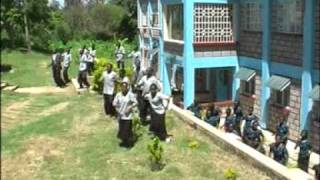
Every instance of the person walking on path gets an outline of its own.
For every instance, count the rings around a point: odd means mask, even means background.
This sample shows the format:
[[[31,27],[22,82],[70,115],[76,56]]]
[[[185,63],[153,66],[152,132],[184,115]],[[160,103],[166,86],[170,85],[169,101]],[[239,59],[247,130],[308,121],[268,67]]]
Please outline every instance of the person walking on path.
[[[114,116],[114,109],[112,105],[113,100],[115,92],[115,84],[118,78],[116,73],[112,70],[113,68],[112,64],[108,63],[106,69],[106,71],[104,71],[100,80],[101,81],[103,81],[103,90],[104,102],[104,106],[105,114],[107,115]]]
[[[160,93],[156,84],[152,84],[150,87],[150,93],[146,95],[146,99],[147,99],[150,105],[151,109],[151,120],[149,130],[154,133],[154,135],[158,137],[161,141],[167,140],[168,135],[167,133],[165,121],[165,114],[167,109],[168,109],[170,98]],[[167,101],[167,103],[164,102]]]
[[[65,83],[69,83],[70,81],[68,74],[68,69],[69,71],[70,64],[72,60],[71,51],[70,49],[66,49],[65,53],[63,55],[64,60],[63,61],[63,78]]]
[[[288,160],[288,152],[285,145],[283,143],[280,136],[277,134],[276,133],[275,139],[275,143],[273,143],[270,145],[270,149],[269,156],[273,155],[273,159],[281,164],[286,165]]]
[[[133,58],[132,59],[133,69],[135,73],[134,72],[133,80],[132,80],[134,83],[137,82],[138,77],[141,69],[141,55],[140,50],[139,52],[137,47],[136,46],[135,51],[132,52],[132,53],[128,56]]]
[[[133,146],[133,138],[132,123],[133,109],[137,104],[137,102],[134,94],[130,92],[129,91],[129,85],[127,82],[123,82],[122,85],[122,91],[117,94],[113,102],[113,105],[117,111],[119,124],[119,128],[117,137],[123,141],[119,144],[122,148],[123,147],[129,148]]]
[[[57,86],[60,86],[58,87],[62,88],[66,85],[65,84],[62,79],[61,74],[61,69],[62,69],[61,65],[63,57],[61,53],[60,51],[59,53],[60,49],[54,56],[53,54],[54,59],[53,60],[53,74],[54,80]]]
[[[306,130],[302,130],[301,135],[300,133],[300,138],[296,144],[295,149],[298,147],[299,147],[298,162],[298,167],[303,170],[303,171],[308,172],[310,156],[311,152],[312,146],[309,140],[308,139],[308,131]]]

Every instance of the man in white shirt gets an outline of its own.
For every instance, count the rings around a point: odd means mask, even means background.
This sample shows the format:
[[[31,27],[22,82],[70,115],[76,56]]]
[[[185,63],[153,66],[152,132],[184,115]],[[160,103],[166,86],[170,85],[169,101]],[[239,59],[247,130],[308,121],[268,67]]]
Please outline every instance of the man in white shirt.
[[[145,95],[149,93],[151,84],[155,84],[160,91],[162,89],[161,84],[159,80],[153,75],[153,70],[152,68],[148,68],[145,76],[142,77],[137,85],[139,89],[143,90],[142,91],[141,98],[144,100],[140,100],[139,103],[141,103],[141,105],[140,118],[143,125],[148,124],[147,119],[150,109],[150,105],[148,100],[146,98],[145,100]]]
[[[123,46],[122,47],[121,43],[118,43],[117,47],[115,51],[116,60],[118,69],[124,69],[125,67],[124,63],[124,59],[123,59],[125,54],[125,50]]]
[[[127,82],[123,82],[122,85],[122,91],[117,94],[113,102],[113,106],[114,106],[118,114],[119,126],[118,136],[122,141],[119,145],[127,148],[132,147],[132,139],[133,135],[132,128],[132,123],[133,109],[137,104],[137,102],[134,94],[129,91],[129,85]]]
[[[80,55],[80,62],[79,69],[78,82],[81,89],[83,88],[83,83],[88,89],[90,86],[90,85],[87,78],[87,56],[84,52],[84,50],[81,50]]]
[[[64,54],[63,55],[64,60],[63,63],[63,78],[65,83],[69,83],[70,81],[68,74],[68,70],[70,66],[71,60],[72,62],[72,57],[70,51],[70,49],[66,49]]]
[[[132,57],[132,61],[133,67],[135,73],[134,75],[133,82],[137,82],[138,77],[141,67],[141,55],[140,50],[139,52],[137,48],[136,47],[135,51],[134,51],[128,56],[131,57]]]
[[[103,87],[104,103],[104,107],[106,115],[114,116],[114,110],[112,104],[115,92],[115,85],[118,78],[116,73],[113,71],[112,70],[112,64],[108,63],[107,66],[106,71],[104,71],[100,80],[103,81]]]
[[[93,44],[90,50],[87,51],[87,62],[88,70],[88,74],[91,75],[94,69],[94,63],[96,54],[95,45]]]

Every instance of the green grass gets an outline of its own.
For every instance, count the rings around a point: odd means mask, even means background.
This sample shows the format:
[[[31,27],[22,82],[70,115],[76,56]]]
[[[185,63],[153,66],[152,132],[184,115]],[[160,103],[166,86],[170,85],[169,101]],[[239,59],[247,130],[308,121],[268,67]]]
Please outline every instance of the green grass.
[[[119,141],[116,137],[119,124],[113,119],[108,118],[104,115],[102,106],[103,102],[102,96],[87,93],[80,95],[65,95],[61,94],[39,95],[18,94],[13,92],[1,92],[2,101],[1,106],[2,113],[11,113],[6,109],[16,104],[22,104],[29,101],[27,105],[16,109],[15,124],[5,129],[1,129],[2,133],[1,154],[2,169],[1,176],[5,179],[81,179],[162,179],[225,179],[224,172],[230,168],[236,171],[240,179],[271,179],[266,174],[231,152],[221,147],[205,135],[187,125],[175,116],[172,112],[168,112],[166,117],[168,133],[173,135],[174,139],[171,143],[162,143],[164,150],[164,159],[165,165],[164,169],[158,172],[151,171],[147,146],[151,141],[151,137],[147,133],[147,127],[145,127],[143,135],[132,149],[124,149],[118,146]],[[2,62],[14,65],[16,72],[12,74],[4,74],[6,79],[24,86],[42,86],[51,84],[50,74],[46,76],[42,75],[48,70],[44,66],[40,66],[39,72],[34,73],[33,67],[47,61],[49,56],[36,53],[28,55],[13,51],[2,55],[7,59]],[[193,149],[189,147],[190,142],[198,141],[199,147]],[[69,103],[62,109],[54,110],[53,108],[64,103]],[[17,77],[18,74],[24,74],[24,77]],[[2,117],[0,121],[8,121]]]
[[[63,152],[63,155],[59,156],[47,154],[44,158],[39,170],[29,175],[33,179],[149,179],[224,179],[224,171],[228,168],[233,168],[239,173],[240,179],[267,179],[266,175],[251,165],[247,165],[245,161],[233,154],[220,147],[206,136],[186,125],[172,113],[167,113],[168,132],[174,136],[174,141],[170,143],[161,143],[164,147],[164,160],[166,165],[162,171],[156,172],[151,172],[148,157],[147,144],[151,142],[151,137],[145,133],[132,149],[128,150],[118,146],[119,141],[116,137],[117,129],[117,122],[113,119],[106,118],[103,113],[102,108],[102,97],[97,95],[86,94],[79,96],[75,96],[65,97],[61,95],[56,95],[44,96],[40,95],[32,97],[34,106],[40,105],[48,108],[60,102],[70,102],[69,106],[64,110],[47,115],[38,117],[29,122],[24,123],[3,131],[2,141],[2,153],[4,159],[13,159],[25,156],[31,143],[42,137],[53,138],[58,142],[58,146],[50,147],[51,150],[57,150]],[[193,139],[199,143],[199,147],[195,149],[191,149],[188,145]],[[9,180],[14,173],[8,170],[5,175]],[[22,111],[33,111],[30,106]],[[16,97],[11,95],[6,97],[10,99]],[[45,147],[50,145],[45,143],[40,145]],[[22,164],[26,163],[22,160],[16,160]],[[41,148],[36,150],[41,152]]]

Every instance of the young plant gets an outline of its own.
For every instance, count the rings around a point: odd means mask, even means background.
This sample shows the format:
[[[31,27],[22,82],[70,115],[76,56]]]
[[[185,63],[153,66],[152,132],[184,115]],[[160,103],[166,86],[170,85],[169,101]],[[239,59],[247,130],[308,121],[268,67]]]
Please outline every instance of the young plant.
[[[157,171],[161,170],[164,166],[163,161],[163,148],[158,137],[154,137],[152,141],[147,147],[150,154],[149,158],[151,163],[151,170],[153,171]]]
[[[191,140],[193,141],[189,142],[188,147],[192,149],[196,149],[199,148],[199,142],[195,140]]]
[[[228,180],[236,180],[238,176],[237,172],[233,169],[232,168],[228,168],[224,173],[224,177]]]
[[[139,136],[140,138],[143,134],[142,129],[143,131],[142,126],[139,116],[134,116],[133,119],[133,132],[135,141],[139,139]]]

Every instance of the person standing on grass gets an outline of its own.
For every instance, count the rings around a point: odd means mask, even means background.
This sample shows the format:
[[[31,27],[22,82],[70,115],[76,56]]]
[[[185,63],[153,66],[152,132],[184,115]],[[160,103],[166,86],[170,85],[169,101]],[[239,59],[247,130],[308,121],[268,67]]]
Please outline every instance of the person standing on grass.
[[[123,46],[122,46],[120,42],[118,42],[117,47],[115,51],[115,55],[118,69],[123,69],[125,68],[124,61],[125,50]]]
[[[122,85],[122,91],[117,94],[113,102],[113,105],[118,113],[119,129],[117,137],[123,141],[119,144],[122,148],[123,147],[129,148],[133,146],[133,140],[132,123],[133,109],[137,104],[137,102],[134,94],[130,92],[129,91],[129,85],[127,82],[123,82]]]
[[[240,101],[235,101],[233,107],[233,113],[235,116],[235,129],[240,136],[241,136],[241,124],[243,117],[243,113],[240,105]]]
[[[57,50],[55,49],[53,52],[52,56],[51,57],[51,63],[52,77],[56,85],[57,87],[58,85],[58,81],[57,83],[55,72],[56,74],[56,67],[55,62],[57,54]]]
[[[273,159],[283,165],[286,165],[288,160],[288,152],[285,145],[282,143],[281,138],[278,134],[276,134],[275,139],[275,143],[273,143],[270,145],[270,149],[269,156],[273,155]]]
[[[136,47],[134,51],[128,56],[131,57],[132,57],[133,69],[135,73],[134,74],[133,81],[134,83],[137,82],[138,77],[141,67],[141,54],[139,50],[138,52],[138,47]]]
[[[166,128],[165,119],[165,113],[168,108],[170,99],[171,98],[162,94],[157,90],[159,90],[156,84],[151,84],[150,89],[150,93],[145,96],[145,97],[148,101],[151,107],[151,120],[150,124],[149,131],[154,133],[154,135],[158,137],[160,140],[165,141],[163,140],[169,141],[169,139],[167,139],[168,136]],[[164,102],[167,101],[166,103]]]
[[[143,125],[144,125],[148,124],[147,119],[148,114],[149,116],[150,110],[150,105],[148,99],[145,98],[145,97],[149,92],[150,94],[150,88],[152,84],[156,84],[159,90],[160,88],[161,90],[161,84],[157,78],[153,75],[153,70],[152,68],[148,68],[145,77],[144,75],[138,83],[137,86],[142,89],[142,93],[141,96],[143,99],[142,103],[141,101],[141,105],[140,118]]]
[[[306,130],[302,130],[301,135],[300,133],[300,138],[296,144],[295,149],[298,147],[300,148],[298,156],[298,167],[303,170],[303,171],[308,172],[309,163],[312,146],[309,140],[308,139],[308,131]]]
[[[86,64],[87,62],[88,75],[91,75],[93,71],[94,67],[95,50],[95,46],[93,44],[92,47],[89,51],[88,49],[85,54],[87,55],[87,60]]]
[[[87,56],[84,52],[84,50],[81,50],[80,55],[80,63],[79,70],[78,81],[80,89],[82,89],[84,84],[88,89],[90,87],[90,83],[88,82],[87,75]]]
[[[53,67],[54,73],[53,72],[54,76],[54,79],[56,84],[61,88],[62,88],[66,85],[65,84],[62,79],[61,75],[61,71],[62,69],[61,65],[63,58],[62,53],[61,55],[61,50],[59,50],[56,54],[53,63],[54,69]]]
[[[114,109],[112,105],[113,100],[115,92],[115,84],[118,78],[116,73],[112,70],[113,68],[112,64],[110,63],[108,63],[106,67],[106,71],[104,71],[100,80],[101,81],[103,81],[103,90],[104,102],[104,106],[105,114],[107,115],[114,116]]]
[[[66,49],[64,54],[63,57],[64,58],[63,65],[63,78],[65,83],[69,83],[70,81],[68,74],[68,69],[69,71],[70,64],[72,60],[71,51],[70,49]]]

